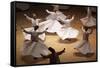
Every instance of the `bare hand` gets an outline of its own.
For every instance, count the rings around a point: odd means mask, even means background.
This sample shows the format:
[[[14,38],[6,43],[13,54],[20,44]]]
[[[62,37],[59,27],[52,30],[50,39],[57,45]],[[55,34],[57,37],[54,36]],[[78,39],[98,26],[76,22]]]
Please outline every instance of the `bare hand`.
[[[65,48],[63,50],[65,53]]]
[[[24,14],[24,16],[27,16],[27,14]]]

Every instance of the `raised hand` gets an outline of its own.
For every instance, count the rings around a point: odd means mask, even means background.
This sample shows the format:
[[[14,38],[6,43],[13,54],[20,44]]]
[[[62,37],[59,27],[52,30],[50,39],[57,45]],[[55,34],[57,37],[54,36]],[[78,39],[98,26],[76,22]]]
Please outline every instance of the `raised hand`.
[[[64,47],[63,52],[65,52],[65,48]]]
[[[46,12],[48,12],[48,9],[46,9]]]
[[[24,14],[24,16],[27,16],[27,14]]]

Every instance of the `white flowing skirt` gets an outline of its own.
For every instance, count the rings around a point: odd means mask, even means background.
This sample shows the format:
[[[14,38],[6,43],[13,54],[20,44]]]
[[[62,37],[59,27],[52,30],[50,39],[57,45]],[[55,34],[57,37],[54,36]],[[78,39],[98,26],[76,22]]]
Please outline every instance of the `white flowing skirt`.
[[[80,44],[75,47],[75,49],[76,49],[81,53],[85,55],[85,54],[89,53],[93,53],[93,52],[90,47],[90,43],[84,40],[82,40]]]
[[[61,23],[56,20],[51,21],[53,22],[49,22],[52,23],[48,28],[47,32],[52,33],[58,32],[61,28],[63,26],[60,24]]]
[[[79,32],[78,30],[71,27],[67,27],[69,28],[63,28],[58,31],[57,34],[62,40],[64,40],[68,38],[72,39],[70,38],[76,38],[78,36]]]
[[[96,24],[96,19],[95,18],[91,16],[90,18],[85,18],[87,17],[80,19],[83,25],[89,27],[95,26]],[[87,21],[88,21],[88,22],[87,23]]]
[[[41,24],[39,25],[41,30],[45,30],[49,33],[54,33],[61,29],[62,25],[60,24],[61,23],[56,20],[49,19],[49,20],[39,23]],[[47,30],[45,29],[48,28]]]
[[[30,55],[32,55],[34,57],[38,57],[38,58],[42,57],[41,54],[46,55],[50,54],[50,53],[47,46],[42,42],[41,41],[37,42],[30,43],[30,41],[25,41],[22,49],[21,52],[23,56]]]

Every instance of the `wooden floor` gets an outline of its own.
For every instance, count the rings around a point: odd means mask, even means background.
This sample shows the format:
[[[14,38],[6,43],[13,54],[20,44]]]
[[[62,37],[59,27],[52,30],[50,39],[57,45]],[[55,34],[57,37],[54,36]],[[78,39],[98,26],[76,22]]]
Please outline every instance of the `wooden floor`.
[[[68,62],[72,62],[87,61],[95,61],[96,59],[96,29],[94,29],[92,34],[89,36],[89,40],[91,45],[91,47],[94,52],[94,54],[86,57],[87,56],[83,56],[79,54],[75,55],[77,54],[74,53],[78,51],[74,49],[74,46],[78,45],[80,42],[82,38],[82,33],[81,28],[82,24],[81,23],[78,19],[76,15],[76,17],[77,19],[72,22],[72,27],[78,29],[80,32],[76,40],[73,40],[69,42],[65,40],[65,41],[60,40],[60,39],[56,34],[52,34],[46,33],[46,38],[45,43],[47,47],[53,47],[56,51],[60,51],[64,48],[66,48],[65,53],[63,53],[63,54],[59,56],[61,61],[61,63]],[[23,14],[27,12],[22,13],[24,12],[17,12],[17,17],[16,22],[17,24],[16,31],[17,29],[16,34],[16,45],[17,43],[16,48],[16,61],[17,65],[28,64],[47,64],[49,63],[49,59],[40,59],[36,61],[33,61],[31,56],[24,57],[24,59],[25,59],[27,60],[23,60],[21,56],[21,52],[20,52],[23,45],[23,41],[24,41],[23,35],[20,27],[22,26],[25,27],[30,27],[31,25],[31,24],[28,20],[27,21],[23,15]]]

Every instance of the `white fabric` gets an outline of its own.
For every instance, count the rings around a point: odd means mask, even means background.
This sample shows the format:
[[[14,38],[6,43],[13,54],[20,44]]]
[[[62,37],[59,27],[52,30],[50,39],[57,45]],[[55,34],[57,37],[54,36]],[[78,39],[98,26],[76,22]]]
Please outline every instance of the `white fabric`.
[[[44,25],[44,27],[48,28],[47,32],[54,33],[60,30],[62,26],[60,23],[61,22],[58,22],[59,17],[60,18],[63,19],[61,18],[65,19],[66,17],[63,13],[59,11],[55,12],[46,11],[50,14],[46,17],[47,20]]]
[[[63,19],[65,20],[61,19],[60,20],[64,23],[63,27],[60,27],[62,28],[58,30],[60,31],[57,31],[57,35],[63,40],[67,39],[68,38],[76,38],[78,36],[79,32],[78,30],[71,27],[71,22],[74,18],[74,16],[70,19]]]
[[[24,32],[23,31],[24,39],[27,40],[31,40],[31,35]],[[27,31],[32,32],[34,31],[34,28],[32,27],[28,27],[30,28],[23,28]]]
[[[97,25],[96,24],[96,19],[95,18],[91,16],[92,17],[87,17],[80,19],[83,25],[90,27]]]
[[[45,36],[46,38],[45,33],[42,33],[44,34],[40,34],[38,37],[42,40],[45,40]],[[39,26],[39,28],[35,31],[40,32],[42,32],[46,30],[41,26]],[[43,28],[43,29],[42,30],[42,28]]]
[[[63,28],[58,31],[57,34],[62,40],[64,40],[68,38],[76,38],[78,36],[79,32],[78,30],[71,27],[67,27],[69,28]]]
[[[46,55],[48,55],[50,53],[47,47],[47,45],[46,47],[44,43],[40,41],[38,42],[34,42],[30,44],[30,41],[25,41],[23,46],[22,51],[21,51],[23,56],[30,55],[32,55],[34,57],[39,57],[37,58],[42,57],[41,54]]]
[[[79,45],[78,45],[75,47],[80,53],[85,54],[89,53],[93,53],[93,52],[90,47],[90,43],[84,40],[82,40]]]
[[[56,11],[57,19],[58,21],[60,17],[61,20],[65,20],[67,17],[60,11]]]
[[[89,27],[95,26],[96,24],[96,19],[93,17],[89,6],[87,9],[87,16],[81,19],[80,19],[83,25]]]
[[[23,31],[24,39],[29,40],[31,40],[31,35],[24,32]],[[27,31],[32,32],[34,31],[34,27],[31,27],[27,28],[23,28]],[[41,40],[45,40],[45,33],[41,34],[38,36]],[[42,32],[44,30],[40,29],[42,30],[39,29],[41,28],[37,29],[37,32]]]
[[[56,20],[49,19],[45,21],[40,23],[39,26],[39,30],[42,31],[46,30],[46,27],[47,29],[48,27],[47,32],[51,33],[55,33],[56,32],[60,29],[61,29],[62,25],[60,24],[61,23]]]
[[[46,10],[47,14],[48,12],[49,14],[46,18],[48,21],[50,19],[55,20],[57,15],[55,14],[57,13]]]
[[[59,24],[61,23],[56,20],[52,20],[50,23],[52,24],[50,25],[49,26],[47,32],[54,33],[60,30],[62,26],[63,25]]]

